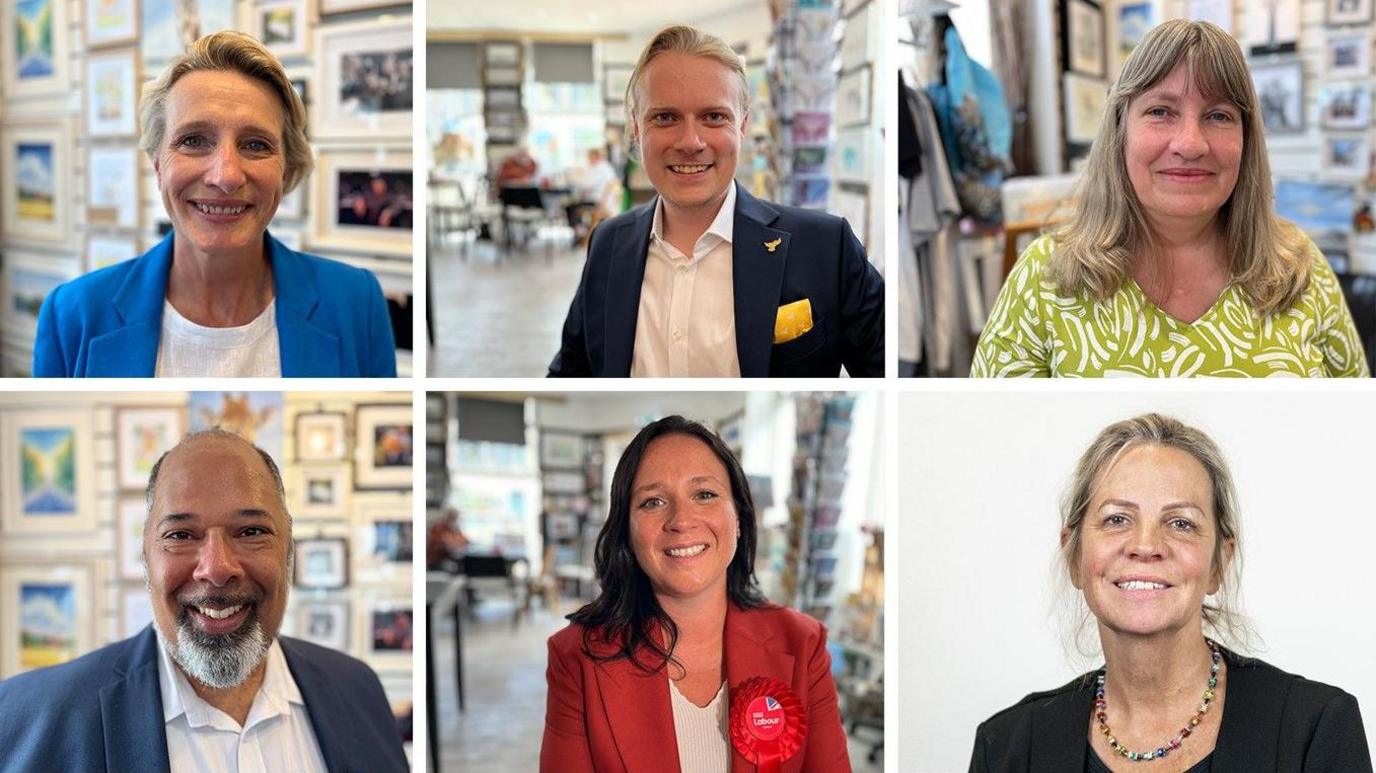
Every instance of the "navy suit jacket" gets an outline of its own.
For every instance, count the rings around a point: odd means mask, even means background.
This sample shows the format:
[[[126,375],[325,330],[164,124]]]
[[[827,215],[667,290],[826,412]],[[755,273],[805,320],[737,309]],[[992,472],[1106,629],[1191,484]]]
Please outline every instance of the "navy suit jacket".
[[[158,645],[151,625],[132,638],[104,647],[67,664],[28,672],[0,683],[0,772],[15,773],[66,770],[88,773],[170,773],[159,681]],[[344,654],[296,639],[278,637],[288,666],[304,700],[326,767],[331,773],[409,770],[399,732],[378,678],[367,665]]]
[[[54,289],[45,300],[39,315],[32,372],[35,377],[152,377],[155,372],[167,282],[173,259],[173,233],[169,233],[163,241],[137,258],[80,277]],[[385,302],[376,276],[359,268],[291,250],[268,234],[265,238],[273,271],[277,330],[283,377],[392,377],[396,376],[395,343]]]
[[[883,377],[884,365],[884,315],[883,282],[845,220],[825,213],[775,205],[755,198],[738,185],[733,227],[733,284],[737,355],[742,377],[836,377],[843,365],[853,377]],[[603,222],[592,235],[584,271],[563,328],[561,348],[549,367],[549,377],[628,377],[631,369],[639,303],[655,207],[655,202]],[[812,308],[813,329],[793,340],[774,345],[773,336],[778,307],[807,298]],[[765,243],[780,241],[772,252]]]
[[[1227,666],[1224,711],[1211,763],[1211,773],[1372,773],[1372,762],[1357,701],[1353,696],[1337,688],[1289,674],[1259,660],[1248,658],[1223,650]],[[978,726],[969,773],[1060,773],[1085,770],[1088,748],[1087,731],[1093,704],[1095,671],[1052,691],[1033,694]]]

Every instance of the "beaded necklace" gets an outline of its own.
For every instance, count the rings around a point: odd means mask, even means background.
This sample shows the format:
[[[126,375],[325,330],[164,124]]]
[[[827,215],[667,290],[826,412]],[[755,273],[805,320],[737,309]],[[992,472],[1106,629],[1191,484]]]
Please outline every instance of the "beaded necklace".
[[[1211,651],[1212,666],[1206,689],[1196,713],[1180,731],[1175,738],[1153,751],[1143,752],[1131,751],[1119,743],[1107,724],[1105,692],[1105,673],[1101,673],[1097,676],[1094,709],[1099,731],[1107,737],[1107,742],[1116,754],[1131,761],[1147,761],[1164,758],[1172,751],[1179,748],[1183,740],[1190,736],[1212,704],[1218,682],[1217,676],[1220,669],[1221,655],[1218,645],[1206,637],[1206,643]]]

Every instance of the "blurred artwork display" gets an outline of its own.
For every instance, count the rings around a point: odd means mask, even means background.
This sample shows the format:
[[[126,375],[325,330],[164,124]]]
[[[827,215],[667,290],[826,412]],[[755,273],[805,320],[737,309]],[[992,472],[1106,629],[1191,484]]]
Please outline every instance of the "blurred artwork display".
[[[22,672],[64,663],[91,649],[93,645],[90,605],[93,592],[91,567],[81,564],[52,563],[41,565],[9,565],[0,570],[0,631],[4,632],[0,645],[0,678],[5,678]]]
[[[0,320],[4,321],[6,329],[32,335],[36,330],[38,317],[43,303],[49,293],[62,283],[76,276],[76,268],[71,261],[64,259],[54,259],[44,254],[15,249],[6,251],[4,271],[4,309],[0,311]]]
[[[287,58],[307,55],[309,49],[307,2],[303,0],[259,0],[253,11],[255,36],[277,56]]]
[[[311,247],[369,251],[399,256],[410,256],[413,213],[411,155],[399,145],[395,150],[366,151],[349,149],[322,148],[318,155],[315,177],[319,182],[314,188],[317,198],[310,211]]]
[[[298,414],[295,421],[295,448],[297,461],[341,461],[347,459],[347,413],[340,411],[318,411]]]
[[[133,137],[136,133],[136,113],[138,86],[136,51],[130,49],[111,53],[91,54],[86,61],[87,86],[85,90],[86,131],[90,137]],[[119,182],[127,184],[127,178]]]
[[[413,613],[411,607],[397,608],[374,609],[371,614],[370,648],[373,653],[400,652],[410,652],[413,648]]]
[[[410,230],[412,221],[411,173],[405,172],[340,170],[337,174],[336,187],[338,192],[337,221],[340,225],[351,225]]]
[[[1373,18],[1373,0],[1325,0],[1325,23],[1330,26],[1370,24]]]
[[[118,481],[120,488],[130,490],[144,490],[153,465],[160,457],[177,443],[183,434],[183,409],[178,406],[163,407],[128,407],[118,409],[116,415],[116,440],[118,464]]]
[[[1105,22],[1102,9],[1099,4],[1088,0],[1067,0],[1063,6],[1065,23],[1068,27],[1064,38],[1066,70],[1098,78],[1105,76],[1106,60]]]
[[[87,46],[91,48],[136,42],[138,38],[138,9],[137,0],[84,0],[85,38]]]
[[[63,119],[18,121],[0,126],[0,228],[6,236],[54,244],[66,244],[72,239],[71,214],[76,197],[72,189],[71,177],[72,153],[76,147],[71,140],[70,121]]]
[[[831,114],[827,112],[800,111],[794,114],[792,122],[792,140],[794,144],[807,144],[824,143],[829,138],[832,118]]]
[[[868,125],[871,121],[871,66],[867,64],[841,76],[837,86],[836,114],[838,126],[853,126]]]
[[[323,537],[311,539],[296,539],[296,560],[294,584],[299,588],[330,589],[342,588],[348,585],[348,543],[346,539],[334,537]]]
[[[306,517],[342,517],[348,512],[350,496],[349,466],[342,464],[325,466],[307,466],[301,468],[294,514]]]
[[[1355,194],[1352,185],[1348,185],[1282,180],[1276,183],[1276,214],[1293,222],[1312,236],[1321,235],[1328,232],[1345,232],[1350,228],[1352,215],[1355,210]]]
[[[1297,38],[1300,28],[1300,0],[1259,0],[1247,6],[1247,34],[1246,39],[1249,43],[1249,53],[1253,56],[1264,56],[1278,54],[1293,54],[1297,49]]]
[[[1349,136],[1329,136],[1324,138],[1323,151],[1323,168],[1325,172],[1337,176],[1361,178],[1366,175],[1369,151],[1369,143],[1366,135],[1353,135]]]
[[[1226,32],[1232,35],[1232,0],[1188,0],[1186,8],[1186,18],[1195,21],[1204,21],[1212,23],[1218,26]]]
[[[1292,134],[1304,132],[1303,79],[1301,63],[1297,60],[1274,63],[1251,63],[1250,68],[1260,106],[1263,123],[1268,134]]]
[[[1371,37],[1369,32],[1349,32],[1351,33],[1333,34],[1328,37],[1325,53],[1325,68],[1329,77],[1333,79],[1358,78],[1367,78],[1370,74]]]
[[[1347,129],[1363,129],[1371,124],[1371,84],[1367,80],[1342,83],[1327,83],[1320,88],[1318,99],[1322,126],[1326,128]]]
[[[278,392],[190,392],[188,402],[188,414],[190,418],[190,431],[195,432],[217,427],[236,434],[261,448],[280,464],[283,459],[283,395]]]
[[[109,266],[135,257],[140,252],[137,240],[131,237],[115,236],[93,233],[88,233],[87,237],[83,269],[88,272]]]
[[[91,225],[129,229],[136,229],[139,224],[139,197],[129,195],[129,181],[138,179],[138,151],[132,147],[93,147],[88,150],[87,163],[87,217]]]
[[[363,138],[395,137],[400,140],[409,140],[412,108],[413,62],[410,16],[381,21],[334,24],[317,28],[315,46],[318,61],[316,114],[311,117],[318,137]]]
[[[295,636],[319,645],[344,652],[348,652],[349,606],[348,602],[322,601],[303,601],[297,603],[295,610]]]
[[[128,496],[121,499],[117,507],[116,520],[117,565],[119,578],[127,580],[141,580],[143,576],[142,550],[143,527],[146,514],[146,506],[143,496]]]
[[[4,75],[4,93],[10,98],[62,93],[68,89],[68,0],[10,0],[0,5],[0,18],[3,22],[4,33],[0,37],[0,62]]]
[[[45,534],[89,530],[94,524],[91,422],[89,413],[81,410],[17,411],[0,414],[0,462],[4,465],[0,489],[3,496],[3,531],[13,534]]]
[[[219,30],[236,28],[234,0],[141,0],[141,25],[140,48],[145,64],[149,62],[164,62],[182,53],[201,36]]]
[[[1150,2],[1135,2],[1118,6],[1118,38],[1120,61],[1125,62],[1136,46],[1156,23],[1154,8]]]
[[[1065,91],[1065,113],[1066,139],[1068,143],[1078,145],[1088,145],[1094,142],[1106,107],[1107,86],[1100,80],[1088,78],[1072,73],[1064,73]]]
[[[409,404],[364,404],[357,407],[355,415],[355,487],[359,489],[409,489],[411,485],[413,448],[411,408]]]

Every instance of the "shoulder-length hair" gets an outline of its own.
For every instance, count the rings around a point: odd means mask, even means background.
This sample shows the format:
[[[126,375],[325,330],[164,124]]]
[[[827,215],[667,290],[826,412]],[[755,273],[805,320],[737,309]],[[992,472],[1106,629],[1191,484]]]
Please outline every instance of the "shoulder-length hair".
[[[185,53],[174,59],[158,78],[144,92],[139,110],[140,146],[152,161],[156,161],[166,135],[166,115],[167,101],[176,82],[190,73],[201,71],[224,71],[235,72],[265,85],[279,100],[283,108],[282,136],[285,167],[283,185],[284,194],[292,191],[313,169],[314,159],[306,132],[307,119],[304,104],[279,60],[264,45],[245,33],[226,30],[206,35],[195,41]]]
[[[1056,245],[1047,274],[1062,296],[1086,294],[1101,302],[1119,290],[1129,278],[1134,256],[1153,256],[1158,246],[1128,175],[1125,158],[1127,112],[1129,103],[1164,79],[1178,65],[1185,62],[1191,83],[1206,99],[1231,103],[1240,111],[1243,134],[1242,155],[1236,185],[1218,215],[1231,274],[1262,317],[1283,313],[1298,299],[1307,285],[1312,257],[1307,240],[1300,230],[1274,214],[1272,182],[1258,100],[1242,51],[1232,37],[1211,23],[1173,19],[1153,28],[1134,50],[1108,94],[1107,107],[1078,190],[1078,202],[1066,223],[1054,235]]]
[[[1093,504],[1092,498],[1096,484],[1129,450],[1144,445],[1154,445],[1187,452],[1202,466],[1210,480],[1212,509],[1215,517],[1217,534],[1211,556],[1211,573],[1220,586],[1212,602],[1204,601],[1200,613],[1213,638],[1235,648],[1246,645],[1254,638],[1242,614],[1238,611],[1242,565],[1242,552],[1238,497],[1226,459],[1216,443],[1204,432],[1170,416],[1152,413],[1116,422],[1104,428],[1080,457],[1069,489],[1062,504],[1062,527],[1064,535],[1060,558],[1067,575],[1080,562],[1084,522]],[[1076,635],[1078,648],[1083,652],[1087,649],[1079,640],[1090,615],[1085,607]]]
[[[597,599],[568,616],[569,620],[583,627],[583,651],[591,659],[605,661],[625,658],[649,673],[662,669],[672,660],[679,633],[676,625],[659,604],[646,574],[637,561],[631,543],[631,517],[632,489],[638,469],[650,444],[660,437],[677,434],[690,436],[702,441],[717,456],[727,471],[739,529],[739,538],[734,556],[727,569],[727,602],[741,609],[757,608],[767,603],[757,584],[753,569],[757,538],[755,509],[742,466],[718,435],[701,424],[673,414],[647,425],[634,437],[621,456],[611,481],[609,513],[595,546],[595,573],[602,589]],[[663,644],[658,634],[663,630]]]

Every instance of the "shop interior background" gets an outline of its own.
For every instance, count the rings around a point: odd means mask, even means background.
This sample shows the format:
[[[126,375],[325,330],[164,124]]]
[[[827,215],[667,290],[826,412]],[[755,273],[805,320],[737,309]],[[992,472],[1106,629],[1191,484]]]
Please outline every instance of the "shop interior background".
[[[1248,61],[1261,101],[1278,214],[1300,225],[1324,252],[1340,278],[1370,362],[1376,360],[1376,149],[1372,120],[1372,0],[1284,0],[1250,3],[1239,0],[964,0],[903,0],[899,5],[897,61],[905,86],[924,90],[944,82],[943,15],[951,19],[971,59],[993,72],[1002,88],[1009,132],[989,142],[1005,165],[994,178],[996,211],[984,211],[974,198],[935,214],[910,199],[914,176],[900,177],[900,244],[897,265],[900,374],[906,375],[967,376],[974,345],[1014,258],[1043,228],[1064,218],[1079,170],[1103,114],[1105,95],[1127,55],[1149,29],[1168,17],[1213,20],[1236,37]]]
[[[144,490],[151,465],[186,432],[218,425],[236,432],[268,451],[282,470],[297,549],[295,574],[281,633],[342,651],[367,663],[378,673],[395,714],[410,714],[412,693],[412,410],[410,393],[208,392],[20,393],[0,393],[0,645],[0,680],[28,670],[64,662],[139,633],[153,619],[140,558],[145,510]]]
[[[428,243],[432,375],[542,376],[558,348],[560,331],[581,274],[586,247],[577,246],[563,207],[578,191],[589,147],[606,147],[618,176],[626,167],[627,128],[623,102],[626,83],[642,48],[658,29],[672,23],[689,23],[723,39],[745,58],[753,105],[735,179],[751,193],[777,203],[823,209],[846,218],[879,270],[884,272],[881,104],[876,104],[880,56],[886,36],[881,0],[849,0],[832,8],[782,9],[766,0],[708,0],[677,10],[635,0],[588,3],[513,0],[491,4],[429,3],[427,9],[426,169],[430,170]],[[585,195],[602,204],[588,215],[594,221],[648,201],[654,192],[638,167],[618,187]],[[488,179],[523,139],[538,166],[534,181],[499,194]],[[792,86],[781,91],[780,77]]]
[[[593,545],[603,522],[611,476],[625,446],[643,425],[674,412],[699,421],[718,432],[740,458],[755,497],[760,533],[755,570],[767,597],[818,617],[828,626],[828,641],[855,770],[883,770],[883,525],[884,521],[883,400],[877,393],[431,393],[426,394],[427,517],[432,525],[452,507],[468,546],[427,572],[432,696],[429,709],[445,770],[526,771],[537,769],[546,704],[547,638],[568,624],[564,617],[597,595],[592,565]],[[463,666],[456,671],[456,644]]]
[[[391,312],[401,377],[411,374],[412,303],[412,15],[410,2],[347,0],[18,0],[0,5],[0,70],[0,274],[3,278],[3,307],[0,311],[0,377],[29,376],[38,311],[46,294],[63,281],[139,255],[159,242],[171,228],[149,159],[138,147],[137,97],[191,41],[219,29],[237,29],[255,36],[277,54],[305,102],[316,168],[279,206],[269,232],[291,248],[343,261],[373,272],[381,284]],[[352,209],[375,177],[387,184],[388,218],[359,218]]]
[[[1238,496],[1242,552],[1241,607],[1260,639],[1249,653],[1283,670],[1345,689],[1361,703],[1368,740],[1376,736],[1376,649],[1376,626],[1367,615],[1354,614],[1353,594],[1376,580],[1367,549],[1376,532],[1371,523],[1370,460],[1376,412],[1369,390],[1329,392],[1319,399],[1294,391],[1136,391],[1053,393],[1046,390],[906,393],[898,396],[899,469],[911,472],[899,478],[895,555],[921,557],[895,564],[890,600],[905,613],[894,617],[892,648],[903,654],[892,709],[915,732],[896,735],[898,770],[947,771],[967,769],[978,724],[1033,692],[1053,689],[1104,663],[1100,657],[1081,657],[1065,638],[1075,621],[1062,614],[1067,596],[1076,597],[1058,563],[1060,504],[1079,458],[1100,431],[1113,422],[1156,410],[1203,430],[1217,443],[1231,470]]]

